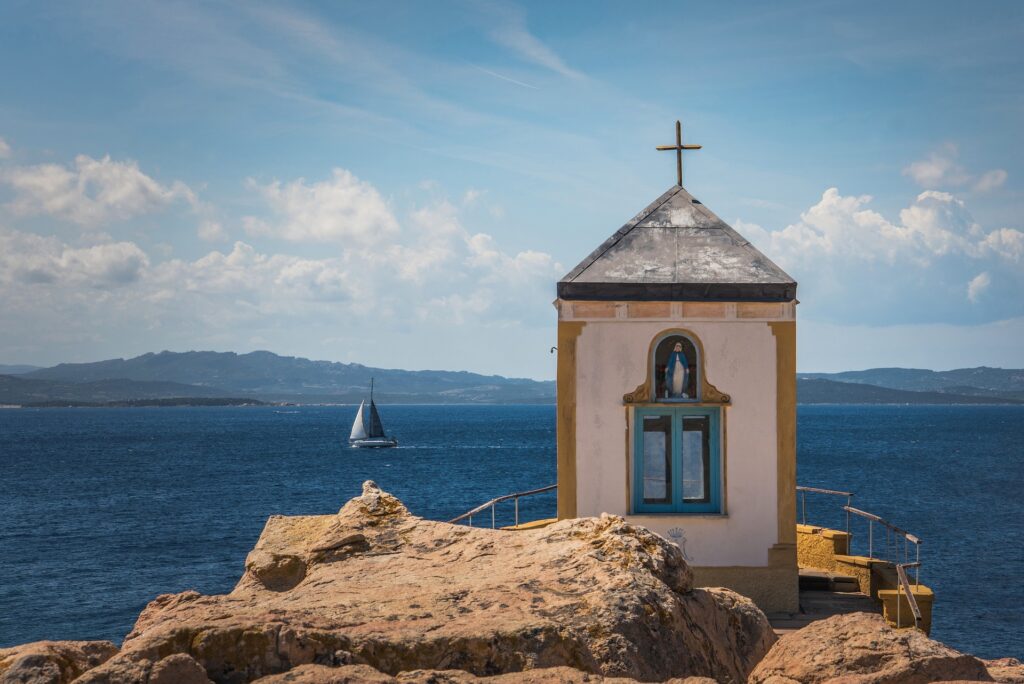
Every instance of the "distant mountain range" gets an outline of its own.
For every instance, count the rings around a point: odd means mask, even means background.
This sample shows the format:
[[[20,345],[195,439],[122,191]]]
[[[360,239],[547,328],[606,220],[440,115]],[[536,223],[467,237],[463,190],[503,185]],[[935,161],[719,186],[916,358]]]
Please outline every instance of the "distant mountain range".
[[[862,383],[842,382],[819,378],[798,378],[797,387],[798,402],[802,404],[992,404],[1024,404],[1024,400],[996,395],[968,394],[934,391],[914,391],[895,389]]]
[[[238,354],[230,352],[191,352],[179,353],[164,351],[126,359],[117,359],[88,363],[66,363],[48,368],[39,368],[15,375],[0,376],[0,403],[21,404],[66,399],[76,401],[102,401],[178,397],[248,397],[265,401],[308,403],[354,403],[367,396],[371,377],[376,381],[375,398],[384,403],[554,403],[554,382],[489,376],[460,371],[415,371],[373,368],[367,366],[280,356],[266,351]]]
[[[89,363],[61,364],[48,368],[0,365],[0,404],[33,405],[168,405],[187,397],[191,404],[239,403],[248,400],[303,403],[354,403],[367,396],[370,377],[375,378],[377,400],[387,403],[554,403],[556,383],[452,371],[410,371],[280,356],[264,350],[240,355],[232,352],[163,352]],[[1024,371],[983,367],[949,371],[885,368],[837,373],[798,373],[798,401],[802,403],[947,404],[983,403],[1024,404]]]
[[[965,403],[953,397],[971,397],[977,402],[1010,403],[1014,401],[1024,402],[1024,370],[978,367],[943,371],[935,371],[923,369],[883,368],[835,373],[798,373],[798,381],[802,387],[807,380],[825,380],[837,383],[872,386],[897,390],[938,394],[931,403]],[[821,385],[812,393],[807,396],[816,396],[821,393]],[[836,388],[836,391],[855,392],[852,388]],[[895,402],[899,402],[898,395],[892,395]]]

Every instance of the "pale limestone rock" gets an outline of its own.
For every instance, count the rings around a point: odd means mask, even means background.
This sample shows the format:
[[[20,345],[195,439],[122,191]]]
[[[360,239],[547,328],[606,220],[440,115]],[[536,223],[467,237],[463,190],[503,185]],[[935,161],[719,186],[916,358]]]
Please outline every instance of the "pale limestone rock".
[[[988,660],[983,661],[991,677],[997,682],[1004,684],[1024,684],[1024,664],[1019,660],[1015,658],[1000,658],[1002,659]]]
[[[780,639],[753,671],[748,680],[750,684],[815,684],[821,682],[836,684],[924,684],[935,681],[992,681],[983,662],[930,639],[920,631],[912,629],[895,630],[889,626],[881,615],[866,613],[850,613],[817,621]]]
[[[117,653],[118,649],[114,644],[108,641],[38,641],[7,648],[0,648],[0,684],[64,684],[71,681],[86,671],[100,665]]]
[[[329,666],[366,665],[389,675],[416,670],[462,670],[478,677],[509,673],[532,678],[522,671],[564,666],[586,673],[653,681],[702,674],[724,682],[741,682],[775,640],[765,616],[747,599],[726,589],[693,589],[692,575],[677,546],[614,515],[563,521],[541,530],[510,532],[448,525],[412,517],[399,500],[367,482],[362,495],[348,502],[337,515],[271,518],[246,564],[246,572],[230,595],[204,597],[194,592],[159,597],[143,611],[119,654],[95,673],[93,681],[126,682],[173,652],[191,655],[216,682],[245,682],[310,664]],[[337,668],[330,674],[349,677]]]
[[[418,670],[400,673],[395,676],[385,674],[365,665],[351,665],[336,667],[328,667],[320,665],[302,665],[287,672],[258,679],[255,684],[488,684],[637,684],[637,680],[627,678],[609,677],[587,673],[568,667],[545,668],[488,677],[480,677],[461,670]],[[701,677],[691,677],[684,679],[671,679],[665,684],[718,684],[713,679]]]
[[[202,665],[188,655],[179,653],[170,655],[154,664],[149,676],[148,684],[211,684]]]

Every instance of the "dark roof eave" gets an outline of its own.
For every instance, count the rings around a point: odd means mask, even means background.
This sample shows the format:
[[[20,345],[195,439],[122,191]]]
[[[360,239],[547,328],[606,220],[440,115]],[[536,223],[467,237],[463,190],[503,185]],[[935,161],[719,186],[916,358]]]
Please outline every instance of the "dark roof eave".
[[[557,283],[557,297],[563,300],[632,301],[741,301],[764,302],[788,302],[796,299],[797,283],[608,283],[563,281]]]

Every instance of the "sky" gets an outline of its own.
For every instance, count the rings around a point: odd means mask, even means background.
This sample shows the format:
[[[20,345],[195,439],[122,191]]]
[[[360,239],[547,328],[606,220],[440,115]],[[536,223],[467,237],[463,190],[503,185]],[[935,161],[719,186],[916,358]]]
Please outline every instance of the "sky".
[[[684,160],[686,188],[799,281],[798,369],[814,373],[889,366],[945,369],[980,365],[1024,368],[1024,4],[1012,2],[782,2],[778,3],[598,2],[134,2],[44,3],[11,0],[0,4],[0,363],[49,364],[131,356],[158,350],[272,351],[281,354],[394,368],[463,370],[544,379],[555,377],[555,281],[675,181],[674,155],[653,148],[674,142],[674,120],[682,119],[685,142],[704,145]]]

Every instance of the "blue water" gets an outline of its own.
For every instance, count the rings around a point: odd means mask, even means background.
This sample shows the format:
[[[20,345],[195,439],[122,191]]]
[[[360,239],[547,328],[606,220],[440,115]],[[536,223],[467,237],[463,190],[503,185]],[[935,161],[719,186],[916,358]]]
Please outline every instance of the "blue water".
[[[0,410],[0,646],[40,639],[122,639],[145,604],[157,594],[192,589],[205,593],[229,592],[243,570],[243,562],[269,514],[333,513],[370,478],[401,498],[416,515],[447,520],[496,495],[555,483],[554,410],[553,406],[386,406],[382,417],[403,445],[391,450],[353,450],[341,446],[355,407]],[[1024,656],[1024,502],[1024,407],[920,407],[806,406],[799,411],[799,482],[857,492],[854,504],[888,518],[924,539],[922,579],[938,594],[933,637],[983,657]],[[808,499],[808,517],[814,522],[844,525],[832,500]],[[547,494],[521,502],[523,518],[546,517],[554,513],[554,496]],[[508,522],[513,509],[508,505],[498,522]]]

